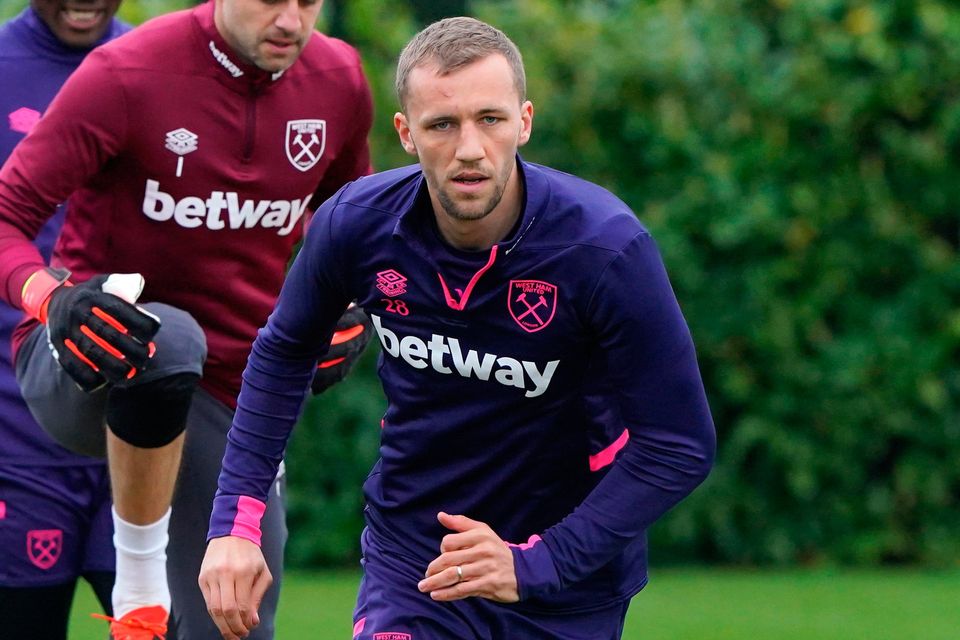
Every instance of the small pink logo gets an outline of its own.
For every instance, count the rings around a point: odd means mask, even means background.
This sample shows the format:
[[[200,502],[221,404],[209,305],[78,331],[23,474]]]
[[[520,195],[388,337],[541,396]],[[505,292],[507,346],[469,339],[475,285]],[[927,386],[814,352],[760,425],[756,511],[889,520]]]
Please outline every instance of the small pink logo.
[[[62,530],[55,529],[51,530],[32,530],[27,532],[27,554],[33,564],[39,568],[45,570],[49,569],[56,564],[61,554],[63,537]]]
[[[377,282],[376,287],[387,296],[394,297],[404,294],[406,291],[407,278],[402,275],[398,272],[392,269],[388,269],[377,273]]]
[[[398,632],[383,632],[381,633],[377,633],[373,635],[373,640],[412,640],[411,634]]]
[[[26,134],[34,127],[41,117],[41,113],[33,109],[26,107],[22,107],[8,114],[10,130]]]
[[[547,282],[536,280],[511,280],[508,289],[508,310],[515,321],[526,331],[531,333],[536,332],[546,327],[551,321],[555,313],[558,293],[558,287]]]
[[[0,501],[0,520],[5,519],[6,515],[6,505],[5,501],[1,500]]]

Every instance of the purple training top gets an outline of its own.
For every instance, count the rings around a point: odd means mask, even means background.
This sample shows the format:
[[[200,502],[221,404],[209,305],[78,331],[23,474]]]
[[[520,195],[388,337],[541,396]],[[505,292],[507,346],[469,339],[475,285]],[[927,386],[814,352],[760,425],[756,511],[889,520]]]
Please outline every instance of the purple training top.
[[[460,252],[443,242],[436,227],[423,177],[418,165],[382,173],[350,183],[319,209],[271,317],[253,346],[224,460],[209,535],[259,538],[258,516],[301,405],[315,361],[323,354],[340,311],[354,297],[372,318],[382,346],[379,373],[388,402],[379,459],[365,483],[368,528],[387,552],[426,564],[437,556],[444,531],[435,518],[439,510],[484,521],[512,545],[522,608],[569,611],[603,606],[635,594],[646,582],[646,528],[705,479],[714,458],[715,434],[690,336],[653,240],[624,203],[598,186],[566,174],[517,159],[525,186],[524,212],[510,236],[486,252]]]
[[[30,8],[0,27],[0,121],[0,159],[6,160],[12,150],[39,119],[65,80],[79,65],[90,50],[65,47]],[[23,317],[23,312],[0,301],[0,441],[0,461],[26,465],[102,464],[102,461],[74,455],[58,445],[36,424],[20,395],[12,367],[10,338],[13,330]],[[63,221],[63,210],[59,211],[41,230],[36,242],[45,260],[49,260],[52,248]],[[115,38],[131,28],[114,20],[102,42]]]

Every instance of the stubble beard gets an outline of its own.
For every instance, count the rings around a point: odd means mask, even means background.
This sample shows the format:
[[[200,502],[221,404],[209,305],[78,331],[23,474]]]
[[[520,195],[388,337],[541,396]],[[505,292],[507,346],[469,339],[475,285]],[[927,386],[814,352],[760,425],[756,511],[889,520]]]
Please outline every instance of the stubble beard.
[[[467,207],[453,199],[447,190],[439,189],[437,196],[440,203],[447,215],[456,221],[470,221],[481,220],[491,213],[501,202],[510,175],[513,170],[513,166],[508,164],[496,182],[494,191],[480,209],[473,207]],[[468,202],[476,202],[475,199]]]

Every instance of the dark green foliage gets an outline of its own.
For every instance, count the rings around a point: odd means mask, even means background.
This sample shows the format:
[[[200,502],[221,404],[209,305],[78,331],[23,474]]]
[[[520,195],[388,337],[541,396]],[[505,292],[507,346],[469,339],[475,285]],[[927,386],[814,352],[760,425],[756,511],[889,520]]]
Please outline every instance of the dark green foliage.
[[[530,97],[536,106],[534,134],[524,156],[597,181],[628,201],[657,239],[696,341],[720,439],[718,464],[708,482],[652,530],[653,562],[699,560],[745,563],[834,562],[860,564],[903,562],[955,565],[960,561],[960,139],[960,6],[942,0],[513,0],[472,3],[473,12],[509,33],[525,54]],[[375,458],[384,399],[374,374],[375,345],[345,384],[311,402],[289,448],[291,565],[355,562],[362,514],[361,483]],[[379,170],[409,163],[393,132],[393,69],[399,51],[418,26],[411,2],[352,0],[341,3],[336,28],[361,51],[375,96],[374,162]],[[131,19],[189,3],[183,0],[125,0],[124,7]]]
[[[864,564],[883,562],[955,563],[960,557],[960,296],[957,153],[960,139],[960,10],[946,3],[810,1],[616,2],[527,0],[475,3],[476,14],[507,31],[524,52],[536,115],[533,140],[524,155],[600,182],[626,199],[657,238],[697,343],[720,438],[719,461],[710,480],[652,531],[654,559],[731,561],[745,563],[838,562]],[[359,0],[352,27],[377,87],[378,123],[374,143],[380,168],[404,162],[388,120],[396,105],[390,89],[393,62],[412,25],[384,19]]]
[[[341,564],[359,558],[359,535],[362,525],[363,494],[362,483],[377,457],[381,418],[386,407],[374,370],[378,347],[373,343],[345,382],[310,400],[289,444],[286,465],[288,477],[288,524],[290,535],[286,556],[289,566],[311,566]]]
[[[948,3],[827,1],[591,2],[484,2],[478,13],[511,34],[525,53],[531,98],[538,107],[533,140],[525,155],[600,182],[628,201],[658,240],[695,339],[720,438],[719,465],[704,487],[654,528],[655,557],[777,563],[826,560],[859,563],[920,561],[943,564],[960,560],[960,301],[958,148],[960,137],[960,10]]]

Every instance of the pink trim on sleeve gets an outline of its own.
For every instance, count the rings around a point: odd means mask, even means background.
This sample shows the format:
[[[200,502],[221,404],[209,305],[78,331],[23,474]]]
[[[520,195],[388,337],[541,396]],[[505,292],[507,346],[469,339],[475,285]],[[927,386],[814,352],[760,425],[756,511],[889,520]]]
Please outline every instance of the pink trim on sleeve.
[[[615,442],[596,454],[589,457],[589,466],[591,471],[595,472],[611,464],[614,460],[616,455],[629,441],[629,431],[625,429]]]
[[[529,537],[527,542],[518,544],[507,542],[506,543],[508,547],[515,547],[521,550],[525,550],[529,549],[538,543],[542,541],[541,537],[539,535],[535,534]]]
[[[265,503],[247,496],[240,496],[237,505],[237,512],[230,535],[247,539],[261,546],[261,536],[260,523],[266,508]]]
[[[356,622],[353,628],[353,637],[356,638],[364,630],[366,617],[363,617]]]

